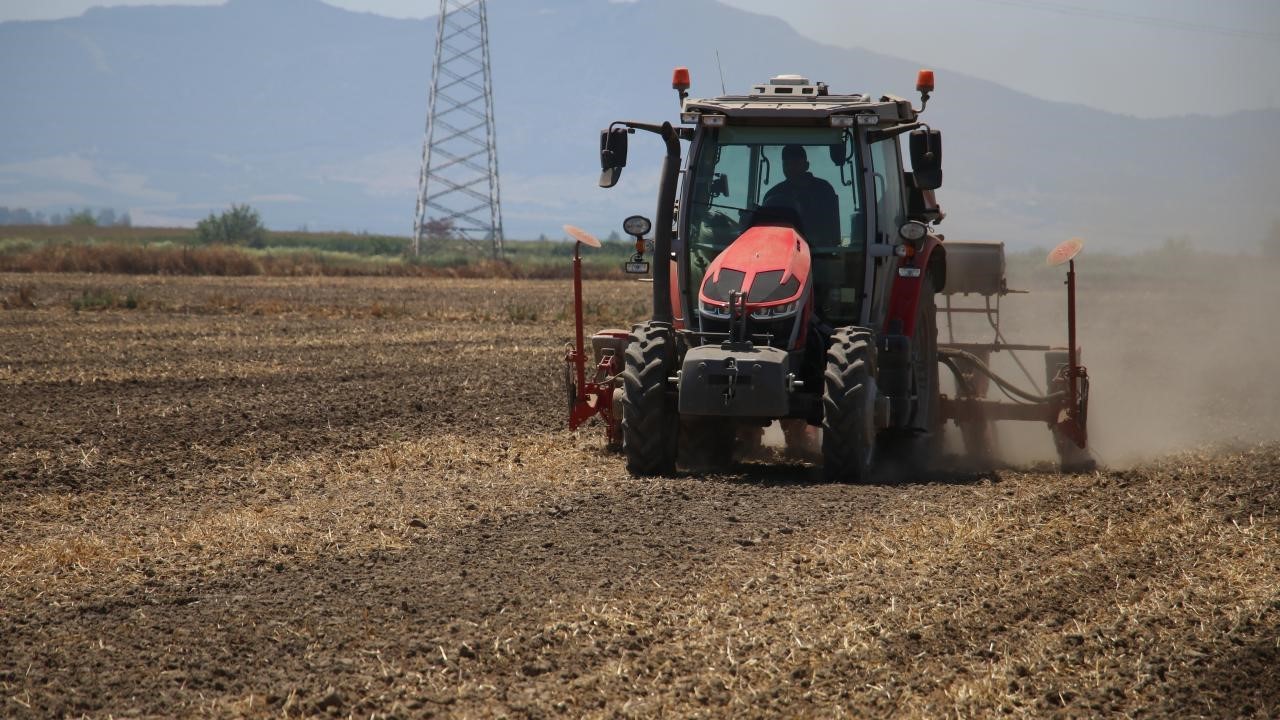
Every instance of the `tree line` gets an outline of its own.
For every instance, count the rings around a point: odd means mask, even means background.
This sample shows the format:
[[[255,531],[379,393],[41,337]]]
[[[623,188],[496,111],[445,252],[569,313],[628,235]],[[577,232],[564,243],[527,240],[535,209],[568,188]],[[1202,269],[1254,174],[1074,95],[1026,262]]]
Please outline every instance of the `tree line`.
[[[0,226],[27,225],[118,227],[132,227],[132,221],[128,211],[118,212],[111,208],[102,208],[95,210],[86,207],[79,210],[69,209],[64,213],[54,212],[48,215],[39,211],[32,211],[25,208],[12,208],[0,206]]]

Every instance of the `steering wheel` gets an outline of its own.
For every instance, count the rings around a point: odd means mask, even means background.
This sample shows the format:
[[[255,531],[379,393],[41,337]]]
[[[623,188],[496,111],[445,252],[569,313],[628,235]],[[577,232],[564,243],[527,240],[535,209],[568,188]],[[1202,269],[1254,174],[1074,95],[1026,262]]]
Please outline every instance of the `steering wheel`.
[[[710,228],[716,238],[732,238],[738,234],[739,221],[735,220],[727,213],[719,209],[711,208],[707,214],[705,222],[706,226]]]

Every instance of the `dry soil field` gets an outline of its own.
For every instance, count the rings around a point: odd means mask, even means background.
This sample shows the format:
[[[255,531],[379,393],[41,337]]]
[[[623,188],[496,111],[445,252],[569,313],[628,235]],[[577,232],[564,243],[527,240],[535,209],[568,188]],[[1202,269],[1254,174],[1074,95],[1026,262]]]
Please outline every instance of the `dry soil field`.
[[[1094,430],[1104,471],[1069,477],[1036,462],[1049,446],[1039,428],[1004,438],[1016,465],[982,473],[945,471],[891,485],[833,486],[804,465],[743,464],[726,475],[635,481],[603,447],[599,432],[566,432],[557,371],[570,330],[565,282],[332,279],[218,279],[0,275],[0,347],[0,716],[701,717],[1280,716],[1280,391],[1274,286],[1227,277],[1214,288],[1141,281],[1086,296],[1085,356],[1095,380]],[[617,324],[642,312],[644,285],[592,283],[591,325]],[[1060,316],[1057,295],[1009,300],[1012,323]],[[138,307],[74,312],[72,302],[93,304],[102,287]]]

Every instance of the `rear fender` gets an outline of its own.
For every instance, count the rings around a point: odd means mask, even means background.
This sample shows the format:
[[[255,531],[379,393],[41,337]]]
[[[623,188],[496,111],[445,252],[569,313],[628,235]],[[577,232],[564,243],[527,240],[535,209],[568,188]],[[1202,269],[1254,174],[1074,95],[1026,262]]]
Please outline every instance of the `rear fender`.
[[[894,276],[883,332],[903,335],[909,337],[914,335],[917,308],[925,292],[933,293],[940,292],[945,286],[945,250],[937,236],[927,235],[925,245],[911,258],[898,258],[898,266]],[[926,287],[923,282],[927,276],[930,280],[930,286]]]

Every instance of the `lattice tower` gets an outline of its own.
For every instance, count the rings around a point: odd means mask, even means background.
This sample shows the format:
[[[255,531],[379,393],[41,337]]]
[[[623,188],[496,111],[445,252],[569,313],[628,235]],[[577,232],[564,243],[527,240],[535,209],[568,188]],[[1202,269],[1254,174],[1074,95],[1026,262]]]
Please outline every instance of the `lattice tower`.
[[[427,254],[462,243],[465,248],[493,255],[495,259],[502,257],[503,241],[486,8],[484,0],[441,0],[413,236],[414,255]],[[451,232],[442,237],[440,232],[429,232],[446,220],[452,224]]]

